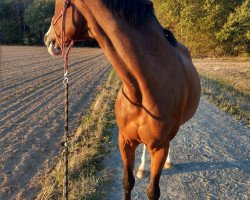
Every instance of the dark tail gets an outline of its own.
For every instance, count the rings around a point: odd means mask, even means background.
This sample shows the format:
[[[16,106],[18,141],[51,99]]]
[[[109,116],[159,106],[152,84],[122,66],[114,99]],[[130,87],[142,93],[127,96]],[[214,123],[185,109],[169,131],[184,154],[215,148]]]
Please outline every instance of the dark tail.
[[[166,29],[164,29],[164,33],[168,41],[175,47],[177,46],[177,41],[174,35],[170,30]]]

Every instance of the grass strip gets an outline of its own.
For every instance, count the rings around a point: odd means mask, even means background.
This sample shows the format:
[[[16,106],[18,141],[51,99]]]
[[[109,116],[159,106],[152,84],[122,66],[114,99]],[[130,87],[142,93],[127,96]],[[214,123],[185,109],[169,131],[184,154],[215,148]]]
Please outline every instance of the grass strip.
[[[242,121],[246,126],[250,127],[250,114],[249,109],[250,96],[247,94],[234,88],[234,87],[220,80],[214,79],[203,74],[200,74],[202,89],[202,93],[203,97],[216,106],[225,111],[235,116],[235,118]]]
[[[84,116],[80,125],[74,136],[71,140],[70,145],[69,176],[69,199],[73,200],[86,199],[102,199],[103,191],[97,189],[99,185],[101,185],[109,181],[110,176],[100,177],[100,172],[102,169],[102,162],[105,156],[108,152],[108,143],[111,131],[116,122],[114,112],[114,104],[117,93],[120,86],[120,82],[112,69],[109,75],[106,82],[102,85],[101,92],[97,95],[95,100],[90,107],[90,108]],[[58,160],[57,164],[51,171],[44,181],[41,192],[38,196],[38,199],[62,199],[62,193],[64,174],[64,163],[62,155]]]

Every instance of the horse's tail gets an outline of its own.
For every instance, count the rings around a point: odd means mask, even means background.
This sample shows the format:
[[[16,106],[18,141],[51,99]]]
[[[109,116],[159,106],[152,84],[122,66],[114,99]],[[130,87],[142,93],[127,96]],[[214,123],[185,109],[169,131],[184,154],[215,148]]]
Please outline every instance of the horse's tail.
[[[177,46],[177,40],[174,35],[170,30],[164,28],[164,33],[168,41],[175,47]]]

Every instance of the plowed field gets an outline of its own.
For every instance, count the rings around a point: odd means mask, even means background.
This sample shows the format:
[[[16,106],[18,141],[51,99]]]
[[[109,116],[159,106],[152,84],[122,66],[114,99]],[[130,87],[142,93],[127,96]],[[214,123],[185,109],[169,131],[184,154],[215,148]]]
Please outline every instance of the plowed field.
[[[40,178],[44,176],[43,172],[53,165],[53,158],[58,155],[61,149],[60,144],[63,134],[63,65],[61,57],[51,57],[48,53],[46,47],[31,47],[1,46],[0,79],[1,83],[0,94],[0,150],[1,154],[0,159],[0,199],[34,199],[39,188],[37,182]],[[70,86],[69,96],[70,100],[70,133],[74,130],[82,115],[89,104],[95,95],[98,87],[105,79],[110,68],[110,66],[100,49],[76,48],[71,51],[70,60],[69,82]]]

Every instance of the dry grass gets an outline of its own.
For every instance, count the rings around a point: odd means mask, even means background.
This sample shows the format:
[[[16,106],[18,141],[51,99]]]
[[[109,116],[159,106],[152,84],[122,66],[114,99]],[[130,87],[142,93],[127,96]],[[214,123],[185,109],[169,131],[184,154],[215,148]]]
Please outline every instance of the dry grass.
[[[201,77],[202,87],[202,93],[204,97],[217,106],[226,111],[232,114],[237,118],[241,120],[248,126],[250,126],[250,109],[249,105],[250,99],[250,59],[245,58],[241,59],[225,59],[222,58],[218,59],[195,59],[194,62],[197,69]]]
[[[114,107],[114,102],[120,83],[113,70],[111,72],[106,82],[102,87],[102,89],[87,113],[83,118],[82,122],[75,134],[75,137],[71,140],[69,168],[69,188],[70,186],[69,197],[71,200],[76,199],[100,199],[104,191],[97,190],[98,186],[108,181],[110,176],[106,176],[101,178],[99,176],[99,172],[102,168],[102,161],[108,150],[107,145],[109,138],[109,134],[115,122],[115,118],[113,109]],[[39,194],[38,199],[62,199],[62,187],[64,175],[63,158],[58,159],[58,163],[55,167],[49,174],[43,184],[42,192]]]
[[[217,81],[224,83],[233,87],[237,90],[238,90],[249,95],[250,95],[250,59],[248,58],[222,58],[214,59],[209,58],[205,59],[194,59],[194,62],[196,67],[200,74]]]

